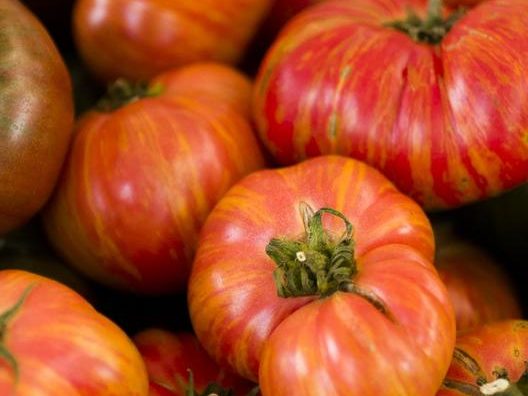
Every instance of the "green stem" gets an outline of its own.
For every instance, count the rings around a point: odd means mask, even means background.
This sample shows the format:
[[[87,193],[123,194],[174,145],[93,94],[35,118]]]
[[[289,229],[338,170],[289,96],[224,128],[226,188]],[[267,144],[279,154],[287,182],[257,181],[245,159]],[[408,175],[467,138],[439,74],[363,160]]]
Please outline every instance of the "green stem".
[[[224,388],[218,384],[213,382],[208,384],[202,393],[199,393],[195,388],[194,379],[193,375],[192,370],[188,369],[189,377],[187,385],[185,387],[185,396],[234,396],[234,392],[232,389],[228,389]],[[258,386],[252,388],[246,396],[257,396],[260,390]]]
[[[384,25],[395,29],[407,34],[415,41],[434,45],[439,44],[452,27],[460,18],[465,12],[465,8],[460,8],[445,19],[443,16],[443,4],[442,0],[429,0],[427,10],[427,16],[422,19],[411,8],[406,18],[402,20],[390,21]]]
[[[428,20],[437,20],[442,19],[442,9],[443,7],[442,0],[429,0],[428,5]]]
[[[305,233],[300,239],[273,238],[266,247],[266,253],[278,265],[273,274],[279,297],[293,297],[315,295],[324,297],[344,288],[346,284],[351,283],[353,277],[357,272],[356,264],[354,258],[354,242],[352,238],[353,229],[352,225],[342,213],[332,208],[322,208],[315,212],[305,203],[301,203],[299,210],[304,223]],[[341,236],[336,237],[324,228],[322,222],[322,214],[329,214],[342,220],[345,225],[345,230]]]
[[[17,301],[12,307],[0,314],[0,358],[5,360],[11,367],[15,375],[15,382],[18,382],[19,376],[19,368],[17,360],[11,352],[7,347],[5,341],[6,336],[7,332],[7,328],[10,321],[18,312],[21,308],[29,294],[33,286],[31,285],[24,290],[22,294]]]
[[[106,94],[100,99],[96,105],[96,109],[103,112],[110,112],[140,99],[150,97],[155,97],[161,94],[162,90],[162,86],[157,84],[152,86],[144,82],[138,82],[134,83],[126,80],[127,79],[118,79],[108,86]]]

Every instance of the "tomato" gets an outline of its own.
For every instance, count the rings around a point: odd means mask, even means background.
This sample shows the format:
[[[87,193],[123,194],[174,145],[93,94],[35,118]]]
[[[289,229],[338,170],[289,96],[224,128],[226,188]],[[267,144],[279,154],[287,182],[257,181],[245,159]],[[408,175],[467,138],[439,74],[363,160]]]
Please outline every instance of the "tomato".
[[[528,69],[528,3],[523,0],[490,0],[460,16],[449,31],[449,21],[442,19],[441,10],[432,6],[430,16],[426,17],[426,0],[360,0],[356,1],[330,1],[312,7],[290,21],[267,54],[260,68],[255,90],[254,110],[260,134],[267,147],[281,164],[290,164],[308,157],[332,153],[350,156],[367,162],[382,171],[403,192],[411,196],[429,210],[454,207],[500,193],[528,180],[528,80],[523,76]],[[416,14],[407,21],[409,9]],[[429,19],[433,26],[428,30]]]
[[[437,396],[479,396],[484,395],[507,396],[522,396],[528,394],[528,322],[523,320],[510,320],[483,325],[458,338],[452,362],[442,388],[438,391]]]
[[[73,109],[70,79],[61,57],[49,36],[38,20],[16,0],[0,0],[0,200],[0,235],[23,224],[42,207],[51,193],[56,181],[68,147],[73,121]]]
[[[73,22],[75,39],[79,52],[91,70],[102,80],[110,81],[119,77],[125,77],[129,79],[149,79],[168,69],[200,61],[214,61],[235,64],[243,54],[246,47],[271,5],[272,0],[180,0],[176,1],[156,0],[76,0]]]
[[[449,364],[455,339],[455,319],[446,290],[433,266],[434,243],[431,227],[424,213],[414,201],[402,194],[376,170],[356,160],[335,156],[322,156],[291,167],[254,172],[235,185],[217,204],[203,227],[189,283],[188,295],[189,309],[194,330],[203,346],[222,365],[229,365],[238,373],[250,379],[259,381],[263,395],[350,395],[350,388],[362,395],[432,395],[440,384]]]
[[[245,396],[255,385],[219,367],[206,352],[192,333],[183,332],[179,333],[173,333],[162,329],[150,328],[139,333],[134,337],[134,341],[146,364],[150,380],[150,396],[187,396],[190,389],[202,395],[207,387],[213,384],[221,389],[228,389],[234,392],[232,396],[238,395]],[[192,374],[193,384],[188,383]]]
[[[153,80],[149,88],[139,87],[139,95],[148,95],[142,98],[135,97],[128,86],[118,86],[124,91],[113,91],[119,100],[123,94],[134,97],[130,102],[115,110],[89,112],[79,121],[70,157],[56,194],[44,214],[44,225],[51,242],[66,260],[87,275],[108,285],[143,293],[164,293],[181,291],[185,288],[199,230],[210,210],[230,186],[244,175],[264,165],[261,153],[246,113],[252,85],[245,77],[227,66],[198,64],[186,69],[170,71]],[[181,73],[190,81],[217,81],[201,87],[199,83],[179,84]],[[110,107],[118,104],[110,100],[103,104]]]
[[[438,246],[437,250],[436,263],[440,276],[446,286],[455,311],[457,327],[457,332],[463,332],[488,322],[521,317],[521,309],[513,288],[506,274],[489,255],[477,247],[466,242],[452,240]]]
[[[40,276],[17,270],[2,270],[0,276],[0,395],[83,396],[146,396],[148,392],[148,380],[144,364],[132,341],[112,322],[98,313],[80,296],[61,284]]]

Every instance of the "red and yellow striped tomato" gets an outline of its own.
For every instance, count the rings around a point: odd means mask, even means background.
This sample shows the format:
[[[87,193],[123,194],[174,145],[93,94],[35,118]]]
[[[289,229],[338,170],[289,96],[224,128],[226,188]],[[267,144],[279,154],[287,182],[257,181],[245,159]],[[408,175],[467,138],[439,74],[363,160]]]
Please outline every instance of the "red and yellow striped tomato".
[[[0,272],[0,394],[4,396],[148,396],[148,379],[144,364],[139,353],[125,333],[109,320],[100,314],[80,296],[67,287],[49,279],[23,271],[4,270]]]
[[[273,0],[180,0],[176,1],[158,0],[77,0],[74,10],[73,23],[75,40],[80,54],[94,74],[106,82],[121,77],[132,79],[149,79],[168,69],[202,61],[215,61],[232,64],[236,63],[244,53],[245,49],[271,6]]]
[[[151,328],[138,333],[133,339],[145,362],[150,381],[150,389],[149,396],[187,396],[191,390],[197,395],[209,395],[209,393],[204,393],[207,387],[217,390],[221,389],[226,392],[231,391],[230,396],[245,396],[256,385],[218,366],[207,353],[192,333],[174,333],[160,329]],[[190,375],[192,375],[193,383],[190,383]]]
[[[247,115],[247,109],[251,88],[249,80],[227,66],[198,64],[185,69],[168,72],[153,80],[143,94],[151,97],[136,98],[116,110],[88,112],[78,123],[75,140],[61,182],[45,214],[45,228],[53,244],[68,262],[93,278],[109,285],[146,293],[174,292],[185,288],[199,230],[211,208],[230,186],[242,176],[263,166],[263,159]],[[208,85],[178,84],[180,73],[190,80],[217,81]],[[117,96],[129,94],[126,87]]]
[[[434,244],[431,227],[426,216],[416,203],[401,193],[378,171],[354,159],[335,156],[322,156],[290,167],[254,172],[235,185],[220,201],[211,213],[203,228],[189,283],[188,300],[192,323],[201,344],[222,365],[229,365],[241,375],[259,382],[263,396],[350,395],[350,390],[359,395],[432,395],[438,389],[449,365],[455,340],[455,318],[446,290],[433,266]]]
[[[442,280],[446,286],[455,311],[457,328],[458,333],[464,332],[488,322],[517,318],[521,318],[521,308],[509,279],[493,259],[477,247],[465,242],[452,240],[437,246],[436,266]]]
[[[487,324],[477,328],[458,338],[452,362],[443,385],[436,396],[522,396],[528,394],[528,322],[523,320],[510,320]]]
[[[332,153],[350,156],[367,162],[382,171],[403,192],[413,197],[428,209],[453,207],[494,195],[528,180],[528,79],[524,78],[528,71],[528,3],[524,0],[489,0],[459,17],[450,30],[448,20],[441,18],[441,12],[431,14],[433,29],[419,23],[426,18],[426,0],[359,0],[354,1],[328,1],[313,7],[290,21],[267,54],[261,66],[255,90],[254,110],[261,137],[272,154],[283,164],[290,164],[308,157]],[[414,18],[407,19],[409,9],[415,12]]]

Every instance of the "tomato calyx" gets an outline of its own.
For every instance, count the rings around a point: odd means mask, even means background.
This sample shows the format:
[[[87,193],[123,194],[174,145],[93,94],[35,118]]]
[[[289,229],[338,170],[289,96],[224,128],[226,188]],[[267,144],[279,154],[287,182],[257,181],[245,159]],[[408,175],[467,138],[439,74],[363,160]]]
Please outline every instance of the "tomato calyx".
[[[18,312],[21,308],[30,292],[33,286],[30,286],[25,289],[20,297],[14,305],[10,308],[3,312],[0,316],[0,358],[6,361],[11,367],[14,373],[15,377],[15,382],[18,382],[19,376],[19,368],[18,363],[16,359],[6,346],[5,339],[7,331],[7,327],[10,321]]]
[[[279,297],[293,297],[314,295],[327,296],[332,294],[349,284],[352,278],[357,272],[354,256],[354,242],[352,237],[353,229],[352,225],[342,213],[332,208],[322,208],[315,212],[308,204],[301,202],[299,208],[304,224],[304,234],[299,240],[292,240],[285,238],[272,238],[266,247],[266,254],[278,265],[273,274]],[[341,219],[345,224],[345,232],[339,237],[334,239],[322,226],[322,216],[325,212]]]
[[[185,396],[235,396],[234,390],[224,388],[220,385],[216,383],[212,382],[207,385],[203,392],[199,393],[195,388],[193,375],[192,370],[188,369],[189,377],[187,385],[185,387]],[[256,396],[259,392],[259,387],[255,386],[246,396]]]
[[[409,10],[406,19],[389,22],[385,26],[391,27],[407,34],[415,41],[435,45],[441,42],[444,37],[465,12],[465,8],[460,8],[456,11],[452,13],[445,19],[442,15],[442,0],[429,0],[428,7],[428,13],[427,17],[423,19],[418,16],[413,10]]]
[[[110,112],[118,109],[128,104],[147,97],[155,97],[161,94],[162,90],[162,86],[158,84],[151,86],[145,82],[131,82],[125,79],[119,78],[108,86],[106,94],[96,103],[96,109],[103,112]]]
[[[486,377],[476,360],[464,351],[456,347],[452,358],[459,362],[470,372],[476,377],[476,384],[471,384],[448,379],[444,380],[444,387],[456,390],[465,395],[472,396],[528,396],[528,362],[525,362],[525,372],[516,383],[510,382],[506,369],[499,369],[494,371],[495,379],[490,381]]]

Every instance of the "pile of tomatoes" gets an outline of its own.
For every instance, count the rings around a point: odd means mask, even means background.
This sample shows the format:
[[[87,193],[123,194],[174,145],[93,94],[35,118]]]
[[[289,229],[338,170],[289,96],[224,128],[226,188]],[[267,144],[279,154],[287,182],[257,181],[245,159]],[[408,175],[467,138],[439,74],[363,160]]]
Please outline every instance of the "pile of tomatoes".
[[[247,396],[528,396],[528,321],[523,320],[528,298],[524,287],[528,240],[528,8],[527,0],[148,0],[0,0],[0,396]]]

